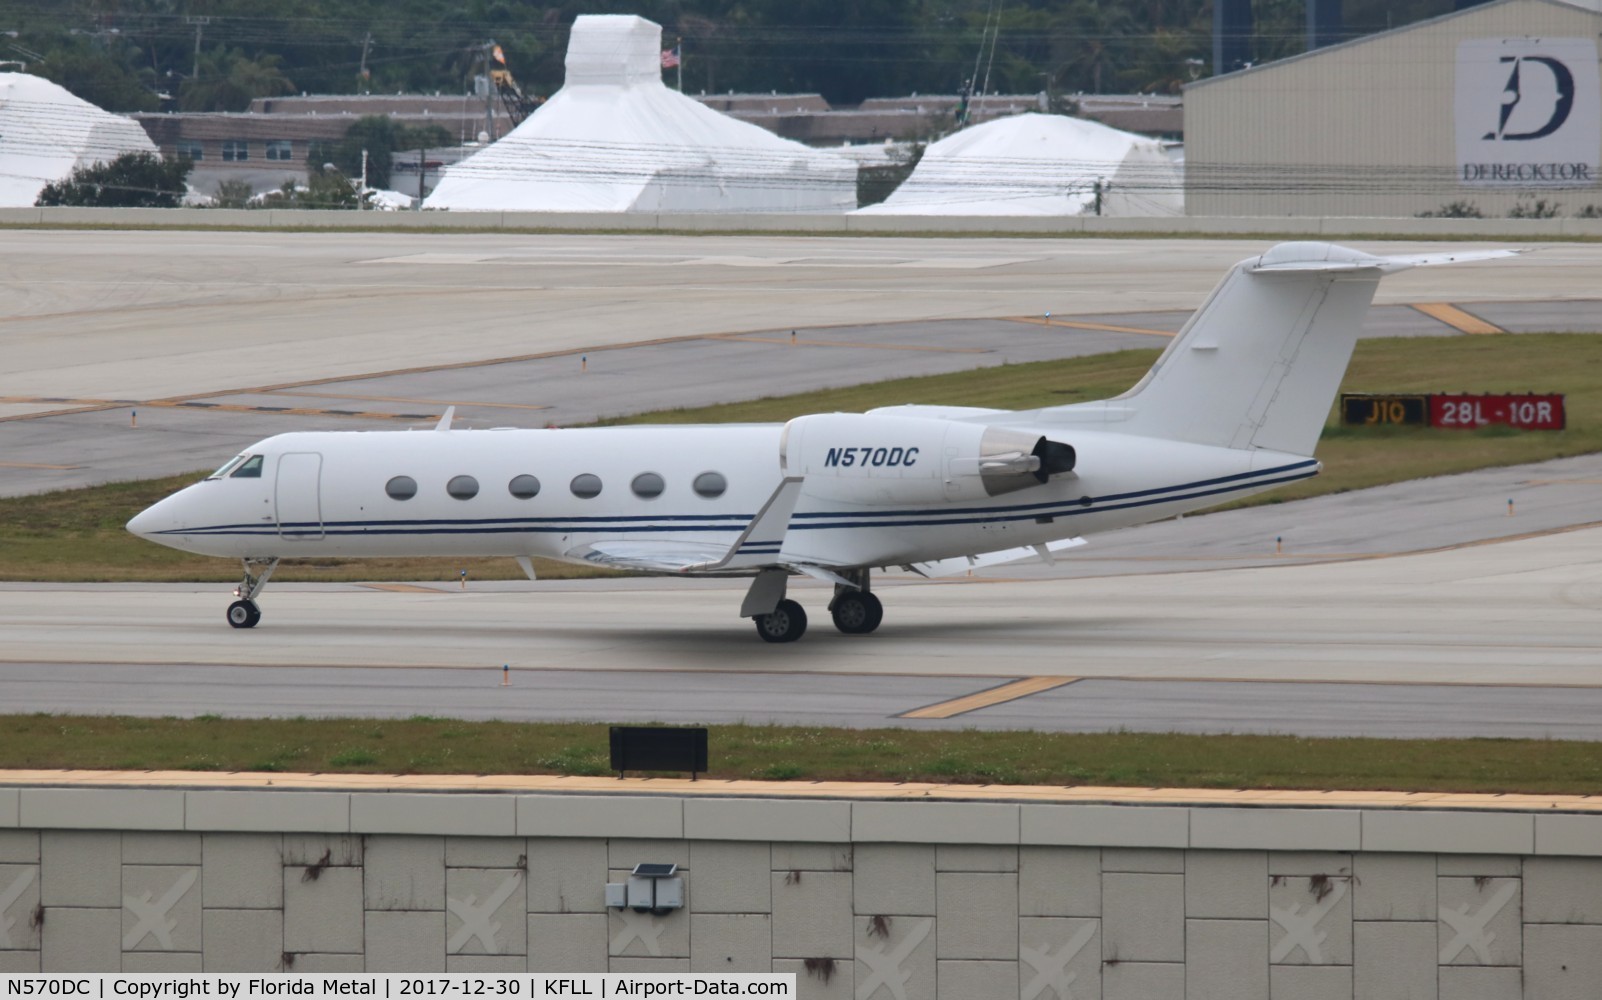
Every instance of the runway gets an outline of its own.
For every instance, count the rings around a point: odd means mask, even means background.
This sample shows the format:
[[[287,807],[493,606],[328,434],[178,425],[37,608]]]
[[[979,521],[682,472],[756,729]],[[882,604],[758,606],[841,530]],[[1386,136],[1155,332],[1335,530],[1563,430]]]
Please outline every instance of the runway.
[[[740,582],[635,579],[389,587],[285,584],[269,593],[262,627],[237,633],[221,623],[224,588],[181,585],[0,585],[0,640],[6,701],[17,710],[249,715],[434,714],[505,718],[1104,730],[1114,728],[1215,732],[1294,732],[1306,735],[1505,735],[1602,739],[1602,631],[1594,626],[1602,598],[1602,526],[1413,554],[1266,564],[1239,568],[1050,579],[986,576],[943,582],[885,580],[886,624],[872,637],[847,637],[828,628],[825,589],[797,583],[791,592],[814,613],[813,630],[793,646],[764,645],[736,615]],[[514,684],[500,688],[502,664],[509,666]]]
[[[1267,248],[1257,241],[568,236],[0,231],[7,371],[0,373],[0,496],[210,469],[255,440],[289,430],[427,427],[451,404],[462,427],[573,425],[604,417],[1131,348],[1161,349],[1232,263]],[[1373,337],[1602,329],[1602,246],[1573,243],[1494,265],[1424,269],[1386,280],[1364,330]],[[1411,244],[1363,243],[1382,252],[1419,249]]]
[[[954,581],[883,580],[886,625],[873,637],[842,637],[827,623],[825,588],[793,586],[814,617],[808,637],[790,646],[766,646],[736,614],[743,582],[637,580],[374,587],[273,585],[260,629],[238,633],[221,622],[227,587],[0,585],[0,698],[11,710],[227,715],[436,714],[489,718],[1104,730],[1111,728],[1322,735],[1485,735],[1602,739],[1602,528],[1566,529],[1601,520],[1602,459],[1593,456],[1159,524],[1099,537],[1054,568],[1005,569]],[[1231,263],[1266,248],[1257,242],[43,232],[5,231],[7,372],[0,376],[0,495],[212,466],[247,442],[289,428],[426,426],[448,404],[471,426],[537,426],[662,407],[1165,343]],[[1575,243],[1493,266],[1427,269],[1386,281],[1368,335],[1470,336],[1499,331],[1602,329],[1602,246]],[[1361,242],[1362,249],[1401,253],[1420,246]]]

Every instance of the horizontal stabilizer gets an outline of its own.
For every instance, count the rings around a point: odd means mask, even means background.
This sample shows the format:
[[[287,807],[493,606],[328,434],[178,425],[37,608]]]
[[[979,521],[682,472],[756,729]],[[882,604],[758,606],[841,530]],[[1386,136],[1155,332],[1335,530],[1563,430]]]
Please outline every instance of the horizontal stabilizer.
[[[1248,265],[1247,270],[1254,274],[1373,271],[1379,274],[1390,274],[1415,267],[1451,264],[1511,257],[1528,251],[1521,249],[1447,252],[1415,255],[1375,256],[1327,244],[1319,245],[1341,253],[1332,253],[1322,259],[1294,256],[1313,244],[1295,243],[1278,246],[1262,256],[1255,265]]]
[[[904,565],[904,569],[931,578],[950,576],[985,567],[1042,560],[1041,548],[1051,555],[1086,544],[1085,539],[1078,537],[1052,541],[1043,546],[1024,546],[968,556]]]

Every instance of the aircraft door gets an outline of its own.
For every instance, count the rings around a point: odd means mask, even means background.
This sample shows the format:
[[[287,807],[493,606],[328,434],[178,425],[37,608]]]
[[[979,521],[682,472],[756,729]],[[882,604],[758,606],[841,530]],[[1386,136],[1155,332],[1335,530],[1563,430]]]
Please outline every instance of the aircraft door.
[[[320,503],[320,475],[322,460],[320,453],[287,453],[279,457],[275,487],[275,505],[280,537],[290,540],[320,540],[324,535]]]

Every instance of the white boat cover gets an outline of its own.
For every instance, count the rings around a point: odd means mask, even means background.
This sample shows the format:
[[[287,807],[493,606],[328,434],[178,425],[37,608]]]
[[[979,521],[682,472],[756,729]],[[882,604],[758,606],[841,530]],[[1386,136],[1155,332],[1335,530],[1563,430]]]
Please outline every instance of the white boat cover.
[[[1157,141],[1086,120],[1063,116],[1025,113],[970,127],[929,145],[912,174],[885,202],[858,210],[863,214],[1037,216],[1095,214],[1098,181],[1102,186],[1100,214],[1112,216],[1174,216],[1183,215],[1183,176]]]
[[[127,152],[159,152],[142,127],[131,119],[105,111],[77,97],[58,84],[24,73],[0,73],[0,207],[33,206],[45,185],[68,178],[75,168],[111,160]]]
[[[508,135],[448,169],[423,206],[429,209],[574,212],[845,212],[855,207],[855,165],[847,159],[791,141],[713,110],[665,86],[661,77],[661,26],[633,15],[585,15],[575,19],[566,56],[566,79],[563,88]]]

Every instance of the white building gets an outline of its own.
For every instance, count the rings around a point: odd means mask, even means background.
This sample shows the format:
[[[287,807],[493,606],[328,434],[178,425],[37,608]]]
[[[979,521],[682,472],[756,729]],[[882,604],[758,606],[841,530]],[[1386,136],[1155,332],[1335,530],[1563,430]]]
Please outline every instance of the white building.
[[[975,125],[929,145],[911,175],[885,202],[858,210],[861,214],[956,215],[1183,215],[1181,176],[1159,142],[1090,121],[1063,116],[1027,113]]]
[[[33,206],[45,185],[67,179],[76,168],[109,161],[128,152],[157,153],[157,148],[139,125],[131,119],[105,111],[45,79],[23,73],[0,73],[0,207]]]
[[[841,157],[781,138],[757,126],[735,120],[666,87],[661,80],[661,27],[636,16],[602,15],[577,17],[570,36],[564,87],[509,135],[451,168],[425,203],[426,208],[571,212],[841,212],[855,208],[855,164]]]

